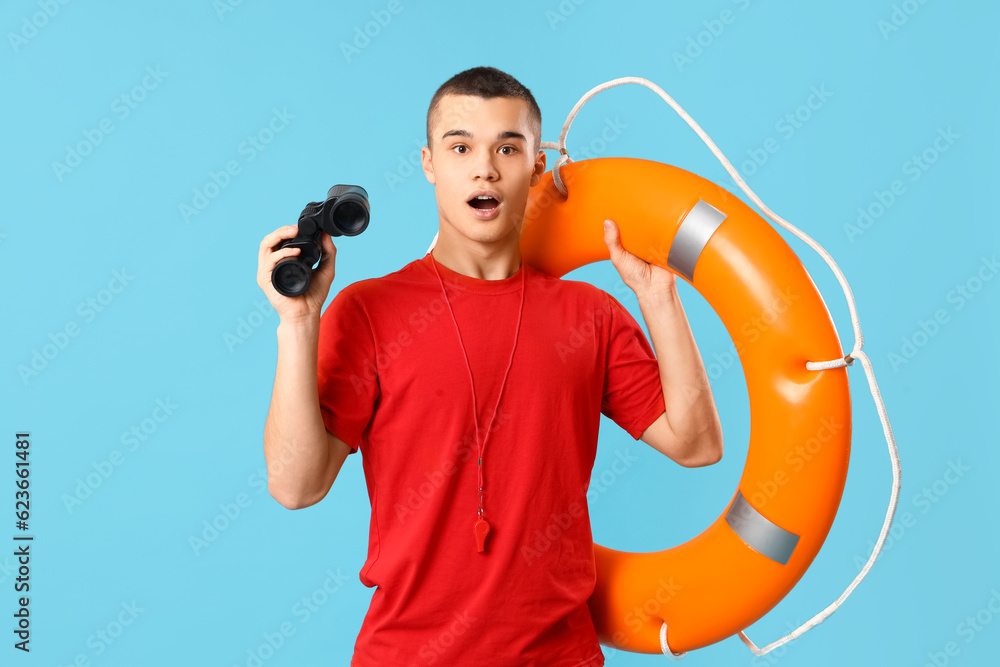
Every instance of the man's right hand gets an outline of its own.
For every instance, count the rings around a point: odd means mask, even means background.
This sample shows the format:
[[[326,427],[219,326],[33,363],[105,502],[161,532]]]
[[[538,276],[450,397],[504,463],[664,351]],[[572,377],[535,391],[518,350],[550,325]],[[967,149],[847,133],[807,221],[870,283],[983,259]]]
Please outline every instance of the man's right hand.
[[[336,248],[330,236],[325,233],[321,234],[322,257],[317,267],[312,273],[308,290],[298,297],[288,297],[277,292],[271,281],[272,272],[276,264],[283,259],[296,256],[301,250],[297,247],[288,247],[278,250],[274,250],[282,240],[294,238],[297,233],[297,225],[288,225],[279,228],[265,236],[260,245],[258,264],[257,282],[278,314],[282,322],[293,323],[311,320],[318,321],[335,274],[335,264]]]

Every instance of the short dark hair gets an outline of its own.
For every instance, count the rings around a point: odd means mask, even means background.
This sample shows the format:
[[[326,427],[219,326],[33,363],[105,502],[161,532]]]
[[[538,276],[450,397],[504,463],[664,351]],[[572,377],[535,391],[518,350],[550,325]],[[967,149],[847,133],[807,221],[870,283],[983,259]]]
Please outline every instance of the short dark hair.
[[[496,68],[487,66],[480,66],[465,70],[453,76],[438,88],[431,100],[427,114],[427,147],[431,147],[431,138],[432,124],[438,121],[437,105],[444,95],[469,95],[488,99],[500,97],[516,98],[524,100],[528,106],[531,123],[535,132],[535,145],[532,152],[539,150],[541,139],[541,111],[532,93],[514,77]]]

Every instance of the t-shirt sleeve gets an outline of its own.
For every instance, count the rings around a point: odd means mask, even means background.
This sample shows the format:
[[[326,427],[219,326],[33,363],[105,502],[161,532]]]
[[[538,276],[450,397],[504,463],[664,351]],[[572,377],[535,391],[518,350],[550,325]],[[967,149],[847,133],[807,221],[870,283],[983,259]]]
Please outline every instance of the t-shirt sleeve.
[[[346,287],[338,293],[321,317],[320,324],[317,366],[318,389],[321,414],[326,430],[349,445],[353,454],[358,450],[362,435],[371,420],[380,390],[378,380],[374,337],[370,322],[365,312],[353,294]]]
[[[611,295],[605,292],[608,311],[608,338],[606,368],[601,413],[614,421],[636,440],[666,410],[657,360],[651,346],[639,324],[626,308]]]

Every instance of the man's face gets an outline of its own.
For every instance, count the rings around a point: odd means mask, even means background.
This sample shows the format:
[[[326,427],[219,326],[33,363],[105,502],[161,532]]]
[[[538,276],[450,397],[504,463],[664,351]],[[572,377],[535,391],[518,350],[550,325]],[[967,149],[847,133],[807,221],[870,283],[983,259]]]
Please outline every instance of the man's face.
[[[495,242],[512,233],[519,235],[530,187],[537,184],[545,170],[545,153],[533,148],[537,138],[531,126],[527,103],[517,98],[484,98],[464,95],[445,95],[439,100],[437,119],[431,129],[431,146],[422,148],[422,166],[428,181],[434,185],[443,234],[454,232],[474,241]],[[472,199],[480,190],[493,192],[494,200]]]

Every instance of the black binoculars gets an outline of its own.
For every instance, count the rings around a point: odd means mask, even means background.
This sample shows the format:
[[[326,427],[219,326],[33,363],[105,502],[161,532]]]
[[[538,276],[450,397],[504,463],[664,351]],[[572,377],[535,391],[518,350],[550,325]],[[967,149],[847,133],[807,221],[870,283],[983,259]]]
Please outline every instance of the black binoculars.
[[[301,247],[299,255],[278,261],[272,272],[271,281],[278,293],[291,297],[298,296],[306,292],[309,286],[312,270],[322,257],[321,235],[325,232],[331,236],[355,236],[360,234],[368,227],[370,212],[367,192],[360,186],[342,184],[331,187],[324,202],[309,202],[299,216],[297,235],[291,239],[284,239],[275,250],[287,247]]]

